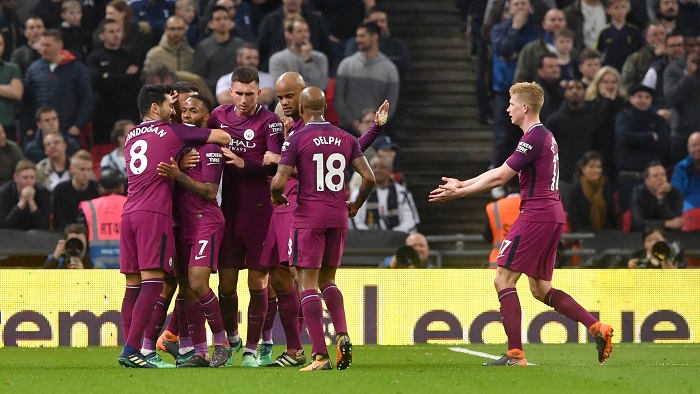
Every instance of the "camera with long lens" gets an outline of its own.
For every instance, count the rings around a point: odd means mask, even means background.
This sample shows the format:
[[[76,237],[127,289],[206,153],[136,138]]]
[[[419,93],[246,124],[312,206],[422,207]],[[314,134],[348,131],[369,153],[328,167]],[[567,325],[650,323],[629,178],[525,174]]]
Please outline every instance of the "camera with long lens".
[[[642,259],[639,262],[639,268],[662,268],[662,262],[667,261],[673,264],[679,263],[683,260],[684,254],[683,248],[679,242],[671,242],[671,243],[661,240],[653,244],[651,251],[651,257]]]
[[[396,261],[399,268],[420,267],[420,258],[417,252],[413,247],[409,246],[403,246],[396,250]]]
[[[72,237],[67,239],[64,246],[65,250],[65,255],[70,258],[71,257],[76,257],[80,256],[83,252],[85,247],[84,243],[78,238]]]

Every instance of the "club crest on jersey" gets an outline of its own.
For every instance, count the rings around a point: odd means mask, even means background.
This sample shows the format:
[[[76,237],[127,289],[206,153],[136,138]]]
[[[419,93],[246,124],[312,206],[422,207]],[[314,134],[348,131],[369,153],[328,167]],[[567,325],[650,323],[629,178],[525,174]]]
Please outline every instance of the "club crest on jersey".
[[[532,145],[529,144],[525,142],[520,141],[517,147],[516,151],[526,155],[530,149],[531,150],[533,148]]]
[[[255,135],[253,130],[251,129],[246,129],[244,133],[244,138],[248,141],[252,140],[253,139]]]

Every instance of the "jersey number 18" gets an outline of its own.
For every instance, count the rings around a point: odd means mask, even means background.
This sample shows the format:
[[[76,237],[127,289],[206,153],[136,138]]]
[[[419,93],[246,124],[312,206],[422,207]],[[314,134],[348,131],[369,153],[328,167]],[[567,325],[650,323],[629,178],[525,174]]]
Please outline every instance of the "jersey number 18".
[[[328,156],[324,163],[324,157],[322,153],[315,153],[312,158],[316,165],[317,172],[316,175],[316,191],[322,192],[327,188],[335,192],[340,191],[344,186],[344,180],[346,165],[346,159],[341,153],[334,153]],[[337,183],[333,181],[337,179]]]

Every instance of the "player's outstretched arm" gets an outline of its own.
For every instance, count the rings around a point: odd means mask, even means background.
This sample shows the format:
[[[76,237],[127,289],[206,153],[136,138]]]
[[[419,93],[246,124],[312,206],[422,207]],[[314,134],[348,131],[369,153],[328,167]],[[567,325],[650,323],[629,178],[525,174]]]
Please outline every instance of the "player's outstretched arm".
[[[357,197],[354,201],[348,203],[348,214],[351,218],[355,216],[360,208],[364,203],[374,188],[375,186],[375,177],[365,157],[361,156],[352,161],[353,168],[362,178],[362,180]]]
[[[457,198],[472,195],[504,185],[510,179],[518,173],[504,163],[502,166],[488,171],[475,178],[462,182],[457,181],[453,178],[442,178],[446,183],[431,191],[429,197],[429,202],[444,202],[453,200]],[[461,186],[468,181],[469,185]]]
[[[212,143],[217,144],[223,147],[228,146],[232,138],[227,132],[222,129],[212,129],[207,143]]]
[[[209,201],[215,201],[219,185],[212,183],[204,183],[196,181],[180,171],[178,164],[173,158],[170,158],[170,164],[162,162],[158,164],[157,169],[159,175],[175,180],[184,186],[188,190],[196,194]]]
[[[272,203],[276,206],[289,204],[287,198],[283,193],[287,182],[294,170],[293,167],[282,164],[278,166],[276,175],[272,178],[270,190],[271,191]]]

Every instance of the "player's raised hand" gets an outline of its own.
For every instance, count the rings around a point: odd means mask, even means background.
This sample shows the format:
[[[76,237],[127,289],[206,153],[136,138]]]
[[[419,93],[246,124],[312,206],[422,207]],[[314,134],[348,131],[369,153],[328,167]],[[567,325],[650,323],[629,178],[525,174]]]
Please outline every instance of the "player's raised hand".
[[[273,205],[278,206],[285,205],[289,205],[289,203],[287,197],[283,194],[278,195],[277,197],[273,195],[271,198],[272,202]]]
[[[192,149],[181,156],[179,164],[180,169],[185,170],[193,168],[199,163],[200,159],[200,155],[196,150]]]
[[[384,100],[384,101],[380,106],[376,112],[375,115],[375,121],[378,127],[379,126],[383,126],[388,121],[389,104],[388,100]]]
[[[157,171],[159,175],[175,180],[182,174],[179,167],[177,162],[171,157],[170,160],[170,164],[161,162],[157,165]]]
[[[230,164],[233,165],[239,169],[242,169],[245,165],[245,163],[243,159],[235,154],[230,149],[226,148],[222,148],[222,152],[226,160],[226,164]]]

